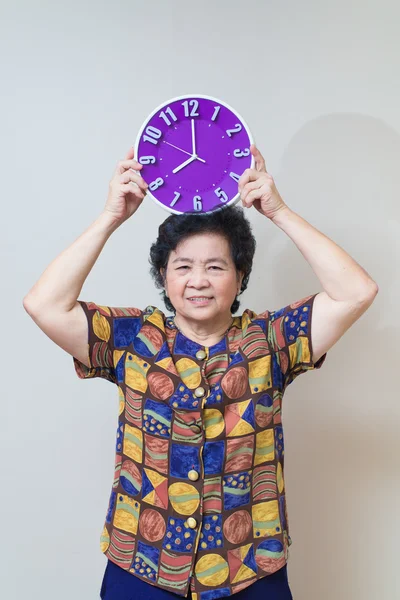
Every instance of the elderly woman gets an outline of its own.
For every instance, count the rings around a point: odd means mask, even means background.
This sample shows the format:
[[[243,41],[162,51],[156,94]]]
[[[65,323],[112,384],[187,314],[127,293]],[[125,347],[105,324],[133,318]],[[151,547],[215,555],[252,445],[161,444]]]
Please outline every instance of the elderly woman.
[[[379,288],[369,275],[342,249],[289,208],[281,198],[257,148],[251,145],[255,168],[244,171],[238,185],[244,208],[253,206],[291,238],[317,275],[323,290],[278,310],[259,313],[247,309],[238,316],[232,316],[239,308],[238,296],[247,288],[256,244],[242,209],[230,207],[208,215],[172,215],[160,225],[158,238],[151,248],[152,275],[162,291],[164,303],[173,316],[166,316],[159,308],[111,307],[77,300],[82,287],[110,235],[139,208],[147,189],[132,149],[117,168],[110,185],[107,203],[99,218],[51,264],[24,299],[24,307],[41,329],[73,358],[79,378],[101,377],[117,385],[119,402],[115,470],[100,546],[108,560],[100,594],[105,600],[128,600],[134,598],[170,599],[181,596],[204,600],[239,594],[238,599],[249,600],[263,596],[269,600],[291,599],[286,568],[290,543],[284,480],[284,442],[281,416],[282,398],[287,386],[300,374],[323,365],[326,353],[373,302]]]

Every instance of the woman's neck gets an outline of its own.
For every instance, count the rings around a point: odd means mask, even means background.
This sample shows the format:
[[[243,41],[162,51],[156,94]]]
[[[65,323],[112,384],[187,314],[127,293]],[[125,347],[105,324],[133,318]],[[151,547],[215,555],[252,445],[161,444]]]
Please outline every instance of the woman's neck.
[[[231,313],[212,322],[203,322],[187,319],[179,315],[175,315],[174,320],[176,326],[183,335],[195,342],[201,345],[209,347],[218,343],[224,336],[232,324],[233,318]]]

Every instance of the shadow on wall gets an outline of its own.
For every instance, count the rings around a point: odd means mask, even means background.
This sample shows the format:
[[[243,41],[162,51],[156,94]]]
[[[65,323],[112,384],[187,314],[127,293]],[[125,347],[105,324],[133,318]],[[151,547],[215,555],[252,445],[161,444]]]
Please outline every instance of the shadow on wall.
[[[400,494],[399,472],[400,468],[400,399],[395,379],[400,357],[398,347],[400,320],[397,308],[400,291],[400,135],[383,121],[359,114],[335,114],[321,117],[307,124],[293,137],[282,158],[280,172],[273,175],[280,193],[290,207],[347,250],[379,284],[380,292],[373,305],[332,350],[322,370],[300,378],[288,389],[284,403],[286,456],[285,473],[290,486],[288,493],[288,509],[293,545],[289,551],[295,560],[289,574],[296,600],[326,600],[383,597],[379,586],[385,579],[385,598],[396,597],[388,591],[395,578],[395,545],[400,533],[395,500]],[[278,231],[266,239],[264,225],[257,220],[254,227],[257,238],[259,256],[268,256],[269,288],[274,290],[274,309],[321,289],[319,283],[292,242]],[[259,276],[262,288],[262,265],[258,264],[255,275]]]

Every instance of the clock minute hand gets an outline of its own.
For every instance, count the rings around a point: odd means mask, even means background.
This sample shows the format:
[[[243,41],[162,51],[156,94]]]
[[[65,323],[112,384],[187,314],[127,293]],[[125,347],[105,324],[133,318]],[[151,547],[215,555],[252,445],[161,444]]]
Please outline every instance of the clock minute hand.
[[[196,156],[196,147],[195,132],[195,128],[194,119],[191,120],[192,139],[192,154]]]
[[[193,156],[195,156],[197,160],[201,161],[201,162],[205,163],[207,162],[203,159],[197,156],[196,144],[195,129],[195,120],[193,119],[191,120],[192,140],[192,152]]]
[[[192,156],[194,155],[190,153],[168,142],[164,140],[163,143],[164,143],[173,147],[190,156]],[[203,159],[197,156],[197,160],[198,160],[201,162],[205,163],[207,162]]]
[[[189,155],[190,156],[194,155],[193,154],[186,151],[168,142],[164,140],[164,143],[173,147],[176,149],[177,149],[184,153]]]
[[[190,158],[180,165],[173,170],[172,173],[174,174],[176,173],[195,160],[196,160],[196,156],[191,156],[191,158]]]

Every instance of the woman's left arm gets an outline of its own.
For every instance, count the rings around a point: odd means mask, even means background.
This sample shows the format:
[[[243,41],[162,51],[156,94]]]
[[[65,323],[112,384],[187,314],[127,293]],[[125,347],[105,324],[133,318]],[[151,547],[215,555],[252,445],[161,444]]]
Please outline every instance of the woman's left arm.
[[[309,264],[318,278],[324,291],[318,294],[314,301],[312,327],[313,362],[315,362],[337,342],[342,336],[362,315],[372,303],[378,292],[378,285],[362,267],[343,249],[287,206],[279,195],[272,177],[266,170],[264,158],[253,144],[251,151],[255,158],[255,169],[246,169],[239,181],[239,189],[244,207],[254,206],[257,210],[269,219],[290,237]]]
[[[347,253],[343,249],[297,214],[287,207],[282,207],[271,220],[290,237],[312,268],[319,280],[324,291],[318,294],[314,301],[312,327],[313,362],[315,362],[337,342],[352,324],[356,322],[372,303],[378,291],[378,287],[376,283],[360,265]]]

